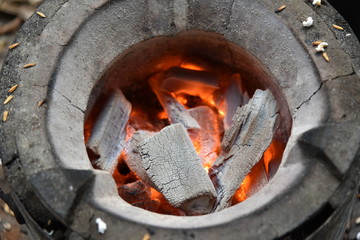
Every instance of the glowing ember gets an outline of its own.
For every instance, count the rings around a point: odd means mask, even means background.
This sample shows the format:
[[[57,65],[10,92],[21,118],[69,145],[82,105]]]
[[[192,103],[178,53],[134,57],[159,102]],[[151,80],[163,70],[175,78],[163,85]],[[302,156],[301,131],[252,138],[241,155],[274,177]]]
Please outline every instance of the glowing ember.
[[[217,72],[208,71],[205,67],[189,62],[182,62],[177,65],[164,63],[156,65],[156,68],[168,66],[166,70],[151,77],[150,85],[152,92],[141,93],[137,95],[132,92],[123,92],[132,105],[132,109],[126,129],[125,141],[129,145],[133,136],[139,130],[156,133],[168,125],[179,122],[185,126],[198,155],[206,172],[211,174],[211,168],[219,156],[221,148],[220,144],[225,131],[228,127],[237,107],[246,104],[249,99],[249,93],[244,91],[239,74],[232,75],[226,69],[222,75]],[[113,174],[115,180],[117,184],[119,195],[126,201],[132,205],[162,214],[185,215],[183,211],[171,206],[162,193],[156,190],[149,180],[145,180],[140,170],[135,172],[132,165],[126,164],[127,159],[138,157],[136,151],[127,145],[120,158],[118,165]],[[233,205],[245,200],[261,189],[273,175],[279,164],[286,144],[278,140],[274,140],[264,154],[262,159],[256,164],[245,178],[231,200]],[[88,118],[84,128],[85,142],[89,139],[94,122],[94,118]],[[190,123],[188,126],[182,122]]]

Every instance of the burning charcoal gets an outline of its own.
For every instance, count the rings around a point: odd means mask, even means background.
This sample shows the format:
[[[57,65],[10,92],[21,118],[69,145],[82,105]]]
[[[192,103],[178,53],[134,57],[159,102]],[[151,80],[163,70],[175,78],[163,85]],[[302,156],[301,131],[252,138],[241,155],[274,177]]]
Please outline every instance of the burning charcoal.
[[[207,71],[202,71],[192,70],[178,67],[174,67],[169,69],[159,85],[160,89],[164,90],[168,92],[179,93],[185,93],[191,95],[196,96],[200,94],[202,98],[206,98],[206,96],[211,96],[216,89],[220,89],[218,84],[219,80],[218,77],[214,74]]]
[[[216,162],[212,168],[218,170],[217,177],[217,183],[219,187],[218,205],[215,211],[219,211],[227,207],[233,195],[238,188],[245,177],[256,163],[262,158],[265,151],[269,146],[272,140],[274,134],[279,125],[279,116],[276,101],[269,90],[263,91],[257,90],[248,104],[238,109],[233,119],[233,125],[225,133],[222,144],[223,154]]]
[[[176,100],[172,94],[166,91],[160,89],[158,85],[159,83],[159,78],[158,80],[159,74],[151,79],[150,80],[150,84],[160,103],[163,107],[170,119],[170,122],[174,124],[175,123],[180,123],[187,129],[199,129],[200,127],[197,121],[191,117],[189,113],[188,114],[184,106]]]
[[[151,179],[160,191],[165,197],[171,205],[182,210],[188,215],[199,215],[209,213],[212,209],[216,199],[216,191],[210,179],[202,165],[200,159],[195,150],[184,126],[180,124],[174,124],[164,128],[158,133],[142,142],[140,148],[140,153],[142,157],[143,164],[147,172]]]
[[[143,181],[149,186],[155,188],[156,188],[152,181],[149,177],[143,165],[140,153],[139,154],[139,149],[140,143],[155,134],[154,133],[154,132],[145,131],[139,130],[141,131],[136,131],[126,145],[125,148],[124,160],[131,171],[135,172],[139,178]]]
[[[212,109],[206,106],[200,106],[195,108],[189,109],[188,111],[193,118],[200,124],[201,130],[194,132],[190,132],[189,134],[192,140],[195,144],[195,147],[203,162],[203,165],[211,165],[217,156],[216,152],[219,150],[220,142],[219,140],[220,136],[218,123],[217,116]]]
[[[137,202],[141,202],[150,200],[151,190],[150,192],[150,187],[147,186],[140,180],[134,182],[123,185],[118,188],[119,195],[126,201],[131,204],[133,204]]]
[[[224,125],[225,129],[227,129],[231,126],[232,122],[232,119],[235,114],[238,107],[243,105],[245,104],[243,94],[244,91],[242,86],[240,74],[233,74],[232,79],[232,80],[227,88],[226,87],[225,94],[225,110],[226,114],[224,118]]]
[[[131,104],[126,99],[120,90],[116,90],[110,97],[93,127],[89,139],[85,145],[100,157],[96,161],[96,163],[101,169],[106,170],[112,173],[114,170],[124,146],[124,141],[126,136],[125,127],[128,121],[131,110]]]
[[[263,159],[262,161],[261,159],[257,164],[255,164],[251,171],[249,175],[250,175],[251,183],[247,192],[247,197],[250,197],[256,193],[260,190],[269,182],[268,179],[265,168]]]

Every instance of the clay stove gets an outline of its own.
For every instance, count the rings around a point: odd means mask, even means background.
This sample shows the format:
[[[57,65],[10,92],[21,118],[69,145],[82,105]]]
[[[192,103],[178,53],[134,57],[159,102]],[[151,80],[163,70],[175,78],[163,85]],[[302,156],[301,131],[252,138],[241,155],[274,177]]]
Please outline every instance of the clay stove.
[[[262,64],[243,49],[227,41],[218,34],[200,31],[187,31],[171,37],[158,37],[133,46],[118,57],[103,76],[91,94],[85,124],[85,141],[90,159],[95,167],[112,173],[117,184],[120,196],[129,203],[152,211],[180,215],[201,215],[220,210],[244,200],[259,191],[272,177],[279,166],[286,142],[290,134],[291,118],[286,102],[278,86]],[[138,66],[133,70],[127,66]],[[270,89],[265,91],[259,89]]]
[[[93,0],[89,2],[69,1],[45,2],[39,10],[49,16],[43,20],[34,15],[24,26],[17,39],[22,44],[8,54],[1,76],[1,96],[5,99],[9,88],[16,83],[20,84],[13,100],[0,108],[10,112],[7,121],[1,125],[1,158],[5,168],[7,178],[12,187],[11,196],[20,219],[27,223],[33,235],[48,238],[64,237],[70,239],[98,239],[102,237],[109,239],[142,239],[149,236],[153,239],[219,239],[225,236],[229,239],[298,239],[339,239],[343,234],[353,203],[359,180],[359,75],[359,43],[353,35],[345,36],[352,31],[328,3],[316,8],[309,2],[288,3],[283,11],[274,13],[283,2],[257,1],[118,1]],[[117,81],[126,96],[125,86],[134,82],[118,74],[123,70],[111,71],[111,66],[122,66],[131,73],[141,75],[136,65],[126,65],[125,59],[137,56],[144,66],[152,56],[145,46],[140,55],[133,46],[159,37],[165,39],[196,31],[211,33],[247,52],[239,55],[220,50],[220,44],[213,49],[218,52],[204,51],[210,58],[223,54],[229,54],[221,62],[242,70],[241,79],[254,79],[255,85],[249,85],[251,93],[258,89],[270,89],[280,107],[285,106],[284,123],[289,135],[279,167],[269,182],[254,195],[242,202],[214,213],[197,216],[177,216],[155,213],[129,204],[120,197],[113,176],[106,171],[95,169],[90,162],[84,141],[84,123],[95,94],[98,84]],[[315,52],[311,42],[325,39],[329,44],[327,51],[330,58],[329,63]],[[302,18],[311,14],[317,23],[311,28],[305,30],[301,24]],[[334,21],[345,28],[345,33],[331,27]],[[18,67],[36,61],[36,66],[26,69]],[[245,60],[248,53],[254,58]],[[106,224],[106,230],[100,226],[102,222]],[[226,43],[222,50],[230,49]],[[46,100],[39,108],[38,102]]]

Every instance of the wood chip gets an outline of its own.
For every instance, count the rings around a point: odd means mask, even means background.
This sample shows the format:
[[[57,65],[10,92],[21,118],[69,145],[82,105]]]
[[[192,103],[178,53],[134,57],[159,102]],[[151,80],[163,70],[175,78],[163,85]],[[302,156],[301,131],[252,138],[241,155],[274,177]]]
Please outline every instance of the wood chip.
[[[330,61],[330,59],[327,53],[325,52],[324,51],[322,55],[324,59],[328,62]]]
[[[8,93],[13,93],[17,88],[19,84],[17,84],[13,86],[8,90]]]
[[[9,112],[10,111],[4,111],[3,114],[3,122],[6,122],[8,118]]]
[[[275,9],[275,13],[278,13],[282,11],[286,8],[286,5],[284,5],[280,6],[276,11]]]
[[[344,29],[344,28],[338,25],[334,24],[332,24],[333,28],[337,29],[338,30],[343,31]]]
[[[323,42],[325,41],[316,41],[312,42],[312,44],[313,46],[317,46]]]
[[[10,102],[14,97],[14,95],[11,95],[7,97],[3,104],[5,105],[6,104]]]
[[[20,45],[20,43],[15,43],[13,44],[12,44],[7,48],[12,49],[13,49]]]
[[[31,63],[24,65],[23,68],[28,68],[36,66],[36,63]]]
[[[150,234],[148,233],[146,233],[143,238],[143,240],[150,240],[151,238]]]
[[[37,14],[38,15],[43,18],[46,18],[46,15],[43,13],[38,11],[36,12]]]

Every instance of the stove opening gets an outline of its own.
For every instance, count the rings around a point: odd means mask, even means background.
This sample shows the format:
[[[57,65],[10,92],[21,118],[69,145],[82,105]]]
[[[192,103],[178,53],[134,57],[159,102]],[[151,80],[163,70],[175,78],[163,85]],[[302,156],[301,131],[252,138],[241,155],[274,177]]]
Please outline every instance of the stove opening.
[[[119,196],[131,205],[162,214],[181,215],[202,215],[218,211],[246,200],[264,187],[277,171],[290,133],[291,119],[287,105],[277,84],[265,67],[253,56],[245,50],[224,39],[222,35],[200,31],[186,31],[173,36],[160,36],[135,45],[131,47],[114,60],[93,89],[88,105],[84,130],[85,142],[90,160],[95,168],[109,171],[113,176],[118,188]]]

